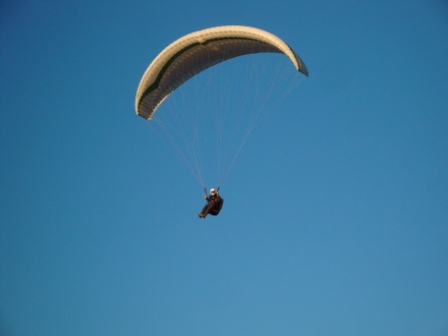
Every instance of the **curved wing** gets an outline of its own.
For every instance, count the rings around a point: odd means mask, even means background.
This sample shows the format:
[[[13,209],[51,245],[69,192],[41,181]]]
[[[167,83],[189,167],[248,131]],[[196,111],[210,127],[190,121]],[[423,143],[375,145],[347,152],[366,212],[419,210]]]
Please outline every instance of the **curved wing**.
[[[232,58],[248,54],[268,52],[283,53],[289,58],[297,70],[308,76],[308,71],[305,65],[298,55],[286,43],[276,36],[268,32],[255,28],[243,26],[222,26],[202,30],[189,34],[177,40],[164,49],[153,61],[149,66],[141,79],[137,92],[135,106],[137,114],[144,118],[149,120],[160,104],[180,85],[200,72],[214,65]]]

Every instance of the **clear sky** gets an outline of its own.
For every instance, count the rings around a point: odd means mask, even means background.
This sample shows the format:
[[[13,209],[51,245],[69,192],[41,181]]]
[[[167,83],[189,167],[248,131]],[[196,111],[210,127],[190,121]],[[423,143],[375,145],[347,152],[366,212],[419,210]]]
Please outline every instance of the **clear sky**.
[[[10,336],[49,335],[248,335],[441,336],[448,335],[448,5],[446,1],[245,1],[81,1],[5,1],[0,2],[0,334]],[[221,190],[226,202],[219,217],[196,218],[203,204],[201,187],[172,150],[165,146],[143,119],[135,115],[134,100],[139,80],[152,59],[167,45],[183,35],[199,29],[226,24],[249,25],[267,30],[281,37],[299,53],[311,71],[285,103],[282,113],[268,133],[241,155]]]

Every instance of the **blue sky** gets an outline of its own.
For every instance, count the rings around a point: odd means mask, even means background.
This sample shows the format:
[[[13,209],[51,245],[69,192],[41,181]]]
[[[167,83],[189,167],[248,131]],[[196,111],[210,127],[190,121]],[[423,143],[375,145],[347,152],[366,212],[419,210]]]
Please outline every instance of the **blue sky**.
[[[0,5],[0,327],[1,335],[387,335],[445,335],[448,331],[448,162],[448,6],[445,1],[231,1],[76,1],[3,1]],[[239,24],[263,28],[281,37],[301,55],[311,74],[285,102],[282,117],[240,157],[221,191],[226,203],[220,215],[202,220],[195,217],[203,205],[201,188],[179,159],[134,112],[135,90],[144,71],[154,57],[170,42],[194,30],[226,24]]]

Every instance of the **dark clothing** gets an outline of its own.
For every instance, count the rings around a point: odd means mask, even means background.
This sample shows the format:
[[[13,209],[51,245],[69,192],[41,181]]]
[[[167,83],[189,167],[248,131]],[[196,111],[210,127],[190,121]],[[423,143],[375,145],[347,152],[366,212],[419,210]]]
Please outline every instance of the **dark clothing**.
[[[204,207],[201,212],[198,216],[202,218],[204,218],[209,214],[214,216],[218,215],[223,205],[224,199],[221,198],[217,192],[215,195],[211,195],[206,197],[207,203]]]

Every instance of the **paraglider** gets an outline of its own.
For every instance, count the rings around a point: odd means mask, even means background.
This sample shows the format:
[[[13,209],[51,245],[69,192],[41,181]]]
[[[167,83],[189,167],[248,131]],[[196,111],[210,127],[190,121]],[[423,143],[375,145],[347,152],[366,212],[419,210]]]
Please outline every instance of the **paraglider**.
[[[309,72],[303,61],[291,47],[278,37],[266,31],[256,28],[244,26],[221,26],[200,30],[183,36],[166,47],[151,63],[145,72],[138,87],[135,102],[136,113],[144,119],[151,120],[158,109],[171,94],[188,81],[206,70],[226,61],[243,55],[269,53],[284,54],[296,70],[307,76]],[[199,136],[205,132],[198,132],[198,125],[193,125],[191,135],[183,134],[188,127],[181,120],[179,115],[175,115],[173,123],[180,130],[172,132],[173,126],[166,127],[170,142],[174,136],[179,136],[183,142],[189,137],[193,139],[187,147],[195,161],[192,163],[186,162],[187,166],[206,191],[202,175],[204,168],[200,166],[202,161],[196,146],[201,143]],[[211,188],[210,195],[206,195],[207,204],[198,216],[203,219],[208,214],[216,216],[222,208],[223,200],[219,194],[220,183],[226,178],[251,130],[243,132],[241,144],[237,145],[233,155],[225,154],[230,157],[228,167],[222,169],[224,176],[219,178],[216,191]],[[199,110],[205,115],[208,109],[187,107],[178,113],[188,115]],[[221,150],[221,143],[225,143],[222,130],[218,130],[215,135],[222,142],[215,146],[217,151]],[[183,159],[188,155],[178,148],[178,155]],[[194,123],[202,117],[190,117],[189,121]],[[214,155],[219,163],[222,161],[219,153]],[[219,115],[217,124],[221,125],[221,117]],[[230,128],[239,129],[236,125]],[[249,84],[255,86],[256,82]],[[166,126],[166,122],[161,125]],[[218,167],[218,171],[222,170]]]
[[[209,214],[215,216],[217,216],[221,210],[222,207],[225,200],[221,198],[219,194],[219,190],[215,190],[213,187],[211,190],[210,188],[210,195],[205,194],[204,198],[207,202],[207,203],[204,207],[201,212],[198,216],[200,218],[204,218]]]

